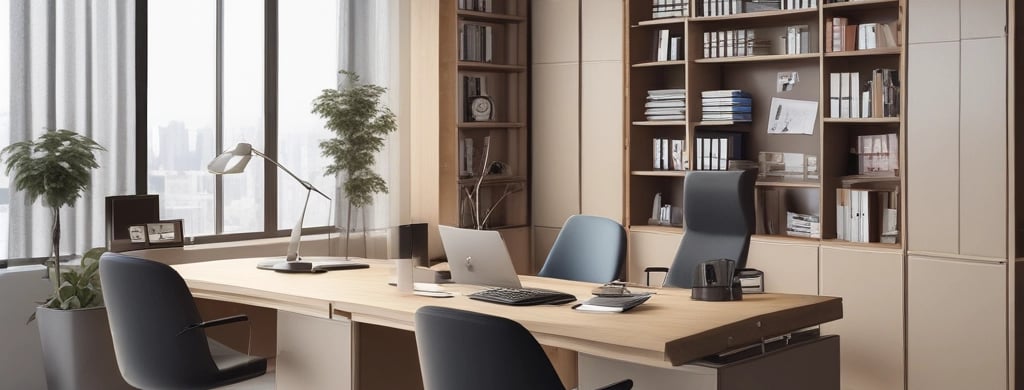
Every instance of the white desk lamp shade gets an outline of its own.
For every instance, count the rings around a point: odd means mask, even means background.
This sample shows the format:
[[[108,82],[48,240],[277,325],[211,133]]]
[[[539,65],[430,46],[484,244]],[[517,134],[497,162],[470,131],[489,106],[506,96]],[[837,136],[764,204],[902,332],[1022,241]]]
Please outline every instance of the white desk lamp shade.
[[[245,143],[239,143],[235,148],[224,152],[218,156],[208,164],[208,171],[215,174],[231,174],[240,173],[244,171],[249,161],[252,157],[253,151],[251,144]]]

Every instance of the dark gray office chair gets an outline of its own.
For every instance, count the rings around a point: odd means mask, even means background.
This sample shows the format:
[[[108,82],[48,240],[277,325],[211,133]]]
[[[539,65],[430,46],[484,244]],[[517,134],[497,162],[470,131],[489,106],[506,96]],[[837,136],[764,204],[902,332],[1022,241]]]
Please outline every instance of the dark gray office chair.
[[[564,388],[549,360],[536,340],[523,326],[509,319],[443,307],[425,306],[416,311],[415,318],[415,335],[425,390],[460,390],[464,389],[515,390],[530,389],[543,390]],[[603,388],[609,390],[627,390],[632,388],[633,382],[628,379]]]
[[[542,268],[538,274],[539,276],[596,283],[606,283],[617,279],[627,256],[627,242],[625,230],[619,223],[606,218],[586,215],[573,215],[568,218],[553,245]]]
[[[668,271],[663,285],[675,287],[692,288],[694,268],[704,261],[724,258],[736,261],[736,269],[745,267],[750,238],[755,229],[754,188],[757,173],[754,169],[742,171],[699,171],[688,173],[684,180],[684,208],[686,229],[670,270],[656,267],[647,268],[648,272]]]
[[[99,269],[117,362],[123,378],[133,386],[145,389],[202,389],[218,387],[263,375],[266,371],[266,359],[247,355],[233,350],[206,337],[204,328],[247,320],[247,316],[241,315],[205,322],[201,320],[190,292],[181,276],[168,265],[115,253],[106,253],[101,257]]]

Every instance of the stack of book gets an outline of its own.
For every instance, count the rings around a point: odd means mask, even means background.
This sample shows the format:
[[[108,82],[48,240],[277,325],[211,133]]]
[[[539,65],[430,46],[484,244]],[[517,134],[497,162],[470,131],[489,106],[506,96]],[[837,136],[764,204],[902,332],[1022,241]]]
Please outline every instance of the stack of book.
[[[772,54],[772,46],[770,41],[758,38],[762,34],[758,34],[756,30],[750,29],[742,30],[712,31],[707,31],[703,33],[703,38],[704,58],[732,57],[739,56],[765,55]]]
[[[787,227],[786,234],[792,236],[814,238],[821,238],[820,222],[819,217],[814,215],[804,214],[787,211]]]
[[[830,73],[830,118],[839,118],[899,117],[899,81],[898,72],[894,69],[876,69],[872,71],[871,79],[862,84],[860,74],[855,72]]]
[[[817,0],[704,0],[698,16],[724,16],[744,13],[776,10],[785,9],[811,8],[816,7]]]
[[[680,17],[689,15],[689,0],[653,0],[652,13],[652,19]]]
[[[481,24],[466,23],[461,25],[459,37],[460,42],[459,49],[459,61],[492,62],[493,58],[492,45],[493,26]]]
[[[866,243],[868,242],[897,243],[899,234],[898,208],[899,202],[899,191],[869,190],[863,190],[843,188],[838,188],[836,196],[837,210],[837,239],[846,241]]]
[[[752,119],[752,99],[750,94],[741,90],[711,90],[702,92],[702,121],[721,121],[750,122]]]
[[[646,119],[651,121],[670,120],[685,120],[685,110],[686,106],[685,93],[685,89],[663,89],[659,90],[649,90],[645,107],[645,113]]]
[[[857,137],[858,170],[858,174],[863,175],[898,176],[899,168],[899,147],[898,134],[894,133],[889,134],[871,135],[861,135]]]

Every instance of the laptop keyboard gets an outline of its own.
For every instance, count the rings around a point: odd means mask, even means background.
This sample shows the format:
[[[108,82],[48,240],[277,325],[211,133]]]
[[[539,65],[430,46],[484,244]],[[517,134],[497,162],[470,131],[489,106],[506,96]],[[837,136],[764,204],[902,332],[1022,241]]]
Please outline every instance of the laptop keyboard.
[[[569,294],[551,290],[541,289],[519,288],[494,288],[474,293],[467,295],[472,299],[501,304],[519,306],[550,304],[561,304],[571,302],[576,300],[575,296]]]

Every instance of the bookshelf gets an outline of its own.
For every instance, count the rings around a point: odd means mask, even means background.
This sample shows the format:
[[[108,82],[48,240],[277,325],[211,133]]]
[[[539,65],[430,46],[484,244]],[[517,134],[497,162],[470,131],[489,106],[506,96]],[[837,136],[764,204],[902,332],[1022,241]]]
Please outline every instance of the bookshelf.
[[[499,230],[506,241],[518,271],[525,274],[529,268],[529,157],[528,88],[529,1],[523,0],[489,0],[483,1],[441,0],[439,10],[440,14],[439,77],[440,87],[439,139],[440,143],[439,224]]]
[[[857,92],[882,93],[865,87],[867,80],[874,82],[874,69],[892,69],[899,83],[905,76],[904,0],[868,0],[823,4],[818,7],[702,16],[702,1],[691,1],[688,14],[681,17],[652,18],[651,0],[627,0],[626,55],[626,142],[627,147],[625,223],[631,231],[648,231],[654,196],[660,193],[664,204],[681,205],[686,172],[654,168],[654,139],[683,139],[690,170],[696,167],[698,138],[728,137],[743,146],[738,157],[760,167],[760,152],[811,155],[817,171],[806,175],[762,176],[757,180],[758,234],[760,242],[788,242],[786,226],[770,226],[780,221],[768,214],[785,216],[787,211],[816,216],[820,222],[820,237],[800,240],[861,249],[866,247],[884,250],[902,247],[905,240],[904,189],[905,120],[898,111],[888,116],[831,112],[831,74],[858,74]],[[897,195],[885,222],[899,224],[894,237],[892,228],[884,244],[881,237],[874,237],[875,242],[856,242],[848,237],[838,237],[844,229],[837,227],[837,189],[841,188],[863,191],[891,191]],[[773,98],[818,102],[811,134],[769,134],[767,130]],[[752,95],[750,121],[702,121],[702,92],[715,90],[741,90]],[[647,91],[661,89],[685,89],[685,120],[660,121],[647,118]],[[842,51],[832,49],[832,31],[852,31],[832,25],[841,18],[849,25],[872,26],[876,40],[861,39],[862,46],[851,46]],[[733,42],[740,34],[753,34],[762,48],[740,56],[741,49],[734,47],[709,55],[705,39]],[[669,60],[657,57],[661,30],[683,37],[683,57]],[[788,51],[784,38],[791,27],[806,34],[804,43]],[[850,154],[873,142],[885,145],[885,153]],[[777,82],[780,74],[797,75],[799,80],[781,92]],[[892,105],[902,112],[904,96],[901,88]],[[882,40],[880,28],[890,29],[892,42]],[[872,161],[873,169],[861,169],[865,161]],[[888,142],[897,143],[889,155]],[[880,216],[870,223],[881,223]]]

